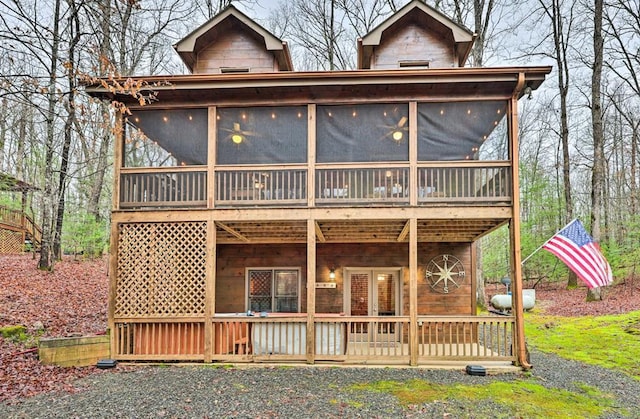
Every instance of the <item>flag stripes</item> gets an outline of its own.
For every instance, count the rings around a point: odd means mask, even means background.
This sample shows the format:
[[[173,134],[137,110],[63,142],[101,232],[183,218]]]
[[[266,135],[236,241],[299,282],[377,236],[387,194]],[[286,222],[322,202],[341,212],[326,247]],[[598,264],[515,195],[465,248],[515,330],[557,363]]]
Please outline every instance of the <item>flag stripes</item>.
[[[613,279],[610,266],[602,254],[599,247],[586,231],[579,220],[574,220],[545,243],[542,247],[549,251],[560,259],[590,288],[605,286],[611,283]]]

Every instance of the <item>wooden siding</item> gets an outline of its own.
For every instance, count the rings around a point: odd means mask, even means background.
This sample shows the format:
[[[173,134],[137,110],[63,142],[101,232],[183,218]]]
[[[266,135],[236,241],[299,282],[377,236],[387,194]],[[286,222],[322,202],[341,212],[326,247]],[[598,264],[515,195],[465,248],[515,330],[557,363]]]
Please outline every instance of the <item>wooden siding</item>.
[[[471,247],[469,243],[446,244],[421,243],[418,247],[418,315],[471,315],[473,304],[473,290],[471,262]],[[316,313],[341,313],[344,309],[344,288],[343,267],[402,268],[402,309],[404,316],[409,314],[409,259],[407,243],[335,244],[317,244],[317,265],[316,272],[317,282],[328,282],[329,269],[334,268],[336,275],[336,288],[320,288],[316,290]],[[306,265],[306,246],[302,244],[280,245],[219,245],[218,250],[216,286],[216,313],[240,313],[246,311],[245,267],[301,267],[301,287],[300,294],[302,311],[306,312],[306,297],[303,291],[306,287],[305,269]],[[433,291],[425,278],[425,267],[431,258],[444,253],[452,254],[461,260],[468,275],[463,287],[447,295]]]
[[[383,43],[375,49],[371,66],[372,69],[397,69],[400,67],[399,63],[405,61],[429,61],[429,68],[444,68],[455,67],[455,55],[453,49],[453,42],[443,38],[442,36],[429,31],[415,24],[411,24],[399,30]]]
[[[236,69],[248,68],[250,72],[271,72],[278,71],[276,61],[272,53],[266,50],[264,45],[262,45],[252,37],[242,32],[224,34],[213,43],[201,50],[198,55],[196,64],[194,67],[194,73],[199,74],[204,74],[221,73],[223,68]]]
[[[304,291],[306,287],[305,269],[306,265],[306,245],[218,245],[217,250],[216,289],[215,293],[217,297],[215,304],[215,313],[240,313],[246,311],[246,291],[245,268],[250,267],[290,267],[301,268],[301,288],[299,292],[302,299],[301,307],[306,307],[306,300]]]

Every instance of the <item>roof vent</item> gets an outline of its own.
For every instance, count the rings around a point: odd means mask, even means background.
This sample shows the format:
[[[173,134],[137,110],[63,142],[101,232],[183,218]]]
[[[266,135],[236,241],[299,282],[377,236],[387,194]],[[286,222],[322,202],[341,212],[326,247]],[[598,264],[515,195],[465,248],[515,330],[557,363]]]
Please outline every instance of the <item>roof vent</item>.
[[[403,61],[399,61],[399,67],[402,68],[429,68],[430,61],[428,60],[405,60]]]
[[[240,68],[230,67],[224,67],[220,68],[221,73],[247,73],[249,72],[249,68],[245,68],[239,67]]]

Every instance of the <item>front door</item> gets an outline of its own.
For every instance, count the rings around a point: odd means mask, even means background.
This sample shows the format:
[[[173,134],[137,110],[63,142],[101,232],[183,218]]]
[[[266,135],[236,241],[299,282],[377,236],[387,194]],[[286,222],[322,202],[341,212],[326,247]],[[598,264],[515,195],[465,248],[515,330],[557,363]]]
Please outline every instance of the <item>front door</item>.
[[[354,268],[346,270],[345,278],[348,282],[345,286],[345,301],[348,305],[344,310],[352,316],[393,316],[400,315],[400,269],[378,268]],[[367,341],[389,341],[391,334],[395,335],[396,331],[394,323],[383,321],[377,321],[374,328],[379,336],[372,336],[369,324],[364,322],[355,324],[355,329],[350,332],[357,334],[356,338],[364,338],[363,334],[367,334]]]

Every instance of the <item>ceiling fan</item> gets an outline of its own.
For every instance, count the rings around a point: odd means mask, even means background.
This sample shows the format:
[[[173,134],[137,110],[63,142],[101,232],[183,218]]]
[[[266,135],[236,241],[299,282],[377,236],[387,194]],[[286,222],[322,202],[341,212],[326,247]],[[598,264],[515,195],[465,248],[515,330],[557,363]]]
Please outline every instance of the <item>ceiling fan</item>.
[[[245,141],[248,137],[256,135],[256,133],[251,131],[242,130],[239,122],[233,122],[233,129],[223,128],[221,129],[229,133],[225,139],[226,140],[230,139],[234,144],[239,145]]]
[[[382,139],[389,137],[395,142],[399,143],[403,140],[408,129],[406,125],[408,119],[406,116],[402,116],[397,124],[391,125],[386,125],[383,127],[387,129],[387,132],[383,135]]]

